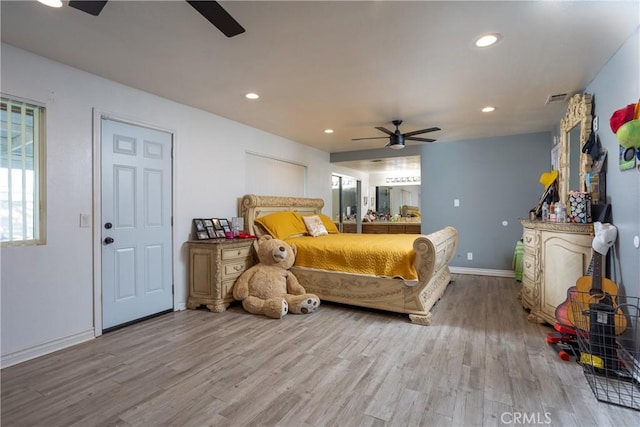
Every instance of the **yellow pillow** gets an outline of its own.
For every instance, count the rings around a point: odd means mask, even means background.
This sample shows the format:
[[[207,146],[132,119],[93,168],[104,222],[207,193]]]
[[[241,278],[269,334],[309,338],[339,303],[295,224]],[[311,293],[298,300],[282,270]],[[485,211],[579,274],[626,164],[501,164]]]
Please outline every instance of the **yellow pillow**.
[[[274,213],[255,219],[255,222],[262,226],[272,237],[282,240],[292,237],[306,234],[306,227],[300,214],[290,211],[283,211]]]
[[[333,220],[328,216],[324,214],[320,213],[319,216],[328,232],[329,233],[339,233],[339,231]]]

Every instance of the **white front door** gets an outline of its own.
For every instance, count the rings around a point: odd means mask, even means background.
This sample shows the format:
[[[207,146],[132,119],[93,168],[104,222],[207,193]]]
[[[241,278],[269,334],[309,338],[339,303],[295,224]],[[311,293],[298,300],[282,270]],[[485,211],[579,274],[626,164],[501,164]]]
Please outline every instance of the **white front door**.
[[[103,330],[152,315],[173,308],[171,187],[172,177],[172,135],[169,133],[103,118],[101,122],[101,186],[102,208],[100,225],[102,232],[102,326]]]

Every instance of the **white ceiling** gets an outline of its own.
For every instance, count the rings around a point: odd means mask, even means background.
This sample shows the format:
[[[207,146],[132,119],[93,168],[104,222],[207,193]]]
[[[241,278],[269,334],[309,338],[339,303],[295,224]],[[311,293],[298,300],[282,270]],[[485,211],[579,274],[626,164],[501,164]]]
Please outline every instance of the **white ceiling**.
[[[439,125],[443,130],[423,136],[437,138],[439,142],[552,130],[566,109],[566,103],[544,105],[549,94],[581,92],[640,23],[639,3],[634,1],[537,1],[485,2],[438,1],[270,2],[228,1],[221,4],[247,31],[228,39],[184,1],[109,1],[98,18],[66,6],[56,10],[32,1],[0,1],[2,41],[107,78],[327,151],[338,152],[381,148],[387,140],[355,141],[351,138],[383,136],[374,126],[392,128],[391,119],[404,119],[403,132]],[[501,32],[502,42],[483,51],[471,45],[475,37],[486,32]],[[247,101],[243,95],[252,90],[262,95],[258,101]],[[479,110],[490,103],[498,110],[486,115]],[[336,130],[331,136],[323,133],[325,127]]]

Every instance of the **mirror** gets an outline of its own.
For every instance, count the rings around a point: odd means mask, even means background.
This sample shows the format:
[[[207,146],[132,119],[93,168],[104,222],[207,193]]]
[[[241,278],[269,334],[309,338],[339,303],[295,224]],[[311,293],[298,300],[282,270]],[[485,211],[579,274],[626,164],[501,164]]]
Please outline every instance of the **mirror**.
[[[402,212],[402,206],[416,206],[419,210],[420,202],[420,185],[406,186],[379,186],[375,187],[376,203],[374,207],[376,212],[379,214],[387,214],[391,216],[398,215],[405,216]]]
[[[590,168],[592,161],[589,155],[582,153],[582,148],[588,140],[592,130],[592,95],[587,93],[573,95],[569,101],[566,114],[560,123],[560,135],[561,141],[558,184],[559,182],[559,196],[563,203],[567,202],[569,191],[576,190],[586,192],[585,177]]]

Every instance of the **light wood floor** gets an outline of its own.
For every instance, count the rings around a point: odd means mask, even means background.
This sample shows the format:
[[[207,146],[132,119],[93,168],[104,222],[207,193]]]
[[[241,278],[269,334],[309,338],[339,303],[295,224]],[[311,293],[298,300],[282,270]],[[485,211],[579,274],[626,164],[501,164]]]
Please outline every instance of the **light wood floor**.
[[[325,303],[314,315],[289,315],[279,321],[247,314],[238,305],[219,315],[198,309],[172,313],[110,333],[93,341],[2,370],[1,375],[1,426],[206,426],[440,426],[511,425],[534,424],[564,426],[639,426],[640,412],[596,401],[578,364],[560,360],[545,343],[545,333],[552,328],[529,323],[516,297],[521,284],[509,279],[454,274],[454,280],[434,310],[432,326],[411,325],[406,317]]]

